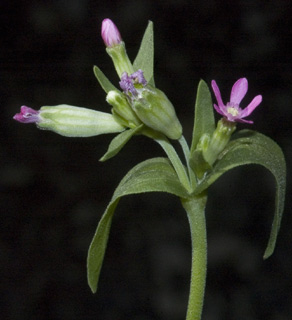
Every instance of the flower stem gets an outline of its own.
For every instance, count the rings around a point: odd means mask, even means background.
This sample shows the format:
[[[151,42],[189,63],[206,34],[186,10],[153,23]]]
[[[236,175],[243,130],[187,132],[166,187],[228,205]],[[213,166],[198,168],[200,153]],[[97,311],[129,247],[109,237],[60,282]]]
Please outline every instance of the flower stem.
[[[205,209],[207,198],[207,194],[201,194],[198,196],[194,196],[191,198],[185,199],[181,199],[182,204],[187,213],[188,218],[190,225],[192,244],[192,262],[191,277],[190,290],[186,320],[200,320],[202,312],[203,306],[205,288],[207,265],[207,247],[206,234],[205,213]]]

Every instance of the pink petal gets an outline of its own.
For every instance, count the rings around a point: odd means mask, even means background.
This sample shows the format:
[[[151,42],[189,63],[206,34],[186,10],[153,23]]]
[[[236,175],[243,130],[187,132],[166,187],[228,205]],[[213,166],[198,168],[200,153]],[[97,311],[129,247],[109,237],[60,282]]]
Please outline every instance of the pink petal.
[[[225,116],[225,115],[222,109],[215,104],[214,103],[214,107],[217,112],[222,115]]]
[[[21,112],[14,115],[13,119],[19,122],[24,123],[36,123],[40,121],[39,111],[33,109],[26,106],[22,106],[21,108]]]
[[[250,120],[247,120],[238,118],[238,119],[235,120],[236,122],[245,123],[253,124],[254,122]]]
[[[219,108],[222,109],[220,108],[224,107],[224,105],[222,100],[220,91],[215,80],[212,80],[211,85],[218,103]],[[215,106],[214,104],[214,106],[217,112],[219,112],[217,108]]]
[[[243,98],[246,94],[248,89],[248,82],[246,78],[241,78],[235,82],[232,88],[231,94],[230,97],[230,102],[234,103],[239,105]]]
[[[108,19],[104,19],[102,23],[101,34],[102,38],[104,42],[107,47],[113,47],[116,45],[120,44],[121,40],[121,36],[119,31],[115,24],[114,25],[113,21],[107,18]]]
[[[251,114],[254,110],[262,101],[262,97],[263,96],[260,95],[256,96],[246,108],[242,111],[241,116],[242,118],[246,117]]]

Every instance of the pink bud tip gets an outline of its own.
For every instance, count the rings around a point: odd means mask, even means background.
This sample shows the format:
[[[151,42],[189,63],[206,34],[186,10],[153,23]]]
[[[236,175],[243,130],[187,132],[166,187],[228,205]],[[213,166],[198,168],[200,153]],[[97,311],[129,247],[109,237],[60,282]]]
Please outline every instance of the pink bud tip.
[[[122,41],[120,33],[118,29],[114,23],[109,19],[107,18],[108,19],[104,19],[102,23],[101,34],[102,38],[104,42],[107,47],[113,47],[117,45]]]
[[[40,121],[39,111],[33,109],[26,106],[22,106],[20,112],[21,113],[14,114],[16,115],[12,118],[15,120],[22,123],[35,123]]]

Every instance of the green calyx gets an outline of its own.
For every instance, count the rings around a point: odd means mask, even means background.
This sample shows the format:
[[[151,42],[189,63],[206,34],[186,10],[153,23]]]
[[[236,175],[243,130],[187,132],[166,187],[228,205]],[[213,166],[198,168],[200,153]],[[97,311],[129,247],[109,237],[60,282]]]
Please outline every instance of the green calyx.
[[[231,122],[227,120],[223,117],[222,119],[218,121],[217,127],[214,132],[209,143],[208,142],[208,146],[205,145],[202,149],[203,154],[204,158],[208,164],[212,166],[215,161],[217,160],[219,155],[224,149],[228,143],[230,139],[232,134],[235,130],[236,128],[236,124],[235,122]]]
[[[125,43],[122,41],[121,43],[113,47],[107,47],[106,50],[113,62],[119,77],[121,78],[123,72],[127,72],[129,74],[133,73],[134,69],[132,64],[126,52]]]
[[[40,109],[40,113],[41,121],[36,124],[41,129],[53,131],[61,135],[69,137],[86,137],[95,136],[101,134],[121,132],[126,128],[115,120],[112,114],[79,107],[72,106],[63,104],[64,105],[52,106],[45,106]]]
[[[133,99],[132,106],[137,115],[141,120],[145,124],[152,129],[153,129],[166,135],[168,138],[176,140],[180,138],[182,134],[182,127],[176,115],[175,110],[172,104],[164,93],[160,90],[149,85],[139,92],[139,96]]]

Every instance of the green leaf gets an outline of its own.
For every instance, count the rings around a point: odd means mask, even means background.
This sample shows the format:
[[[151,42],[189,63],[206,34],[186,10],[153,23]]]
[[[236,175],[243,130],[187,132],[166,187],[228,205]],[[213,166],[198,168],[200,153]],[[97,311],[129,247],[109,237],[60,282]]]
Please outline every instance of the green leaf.
[[[167,192],[182,198],[187,198],[188,194],[187,193],[180,183],[172,166],[166,158],[154,158],[145,161],[139,164],[129,171],[127,175],[122,180],[116,190],[108,206],[99,223],[88,252],[87,265],[88,283],[93,293],[95,293],[97,289],[98,281],[106,248],[113,215],[116,207],[121,197],[128,195],[149,192]]]
[[[211,94],[209,90],[208,86],[205,81],[201,80],[198,85],[196,101],[195,106],[195,115],[193,133],[191,149],[191,154],[195,150],[198,143],[202,135],[205,134],[209,135],[211,137],[215,128],[215,122],[212,101]]]
[[[117,89],[104,74],[100,69],[100,68],[96,66],[95,65],[93,69],[94,73],[94,74],[98,81],[101,86],[106,93],[107,93],[112,90],[117,90]]]
[[[124,146],[130,139],[134,134],[142,128],[143,124],[139,125],[141,126],[127,130],[126,130],[119,134],[114,138],[113,139],[110,144],[107,151],[104,155],[104,156],[99,160],[103,162],[115,156]]]
[[[214,166],[212,171],[205,177],[195,190],[195,194],[198,194],[207,188],[224,173],[235,167],[248,164],[258,164],[265,167],[274,175],[276,182],[276,188],[275,211],[272,227],[268,244],[264,254],[264,259],[268,258],[273,253],[275,246],[278,233],[280,226],[284,206],[286,183],[286,165],[283,153],[280,147],[271,139],[257,132],[249,130],[243,130],[234,135],[235,140],[232,140],[227,146],[220,156],[220,158]]]
[[[133,64],[134,69],[136,70],[141,69],[143,70],[145,79],[153,86],[154,86],[153,70],[154,66],[154,51],[153,30],[153,24],[150,20],[145,31],[140,47],[137,55]]]

